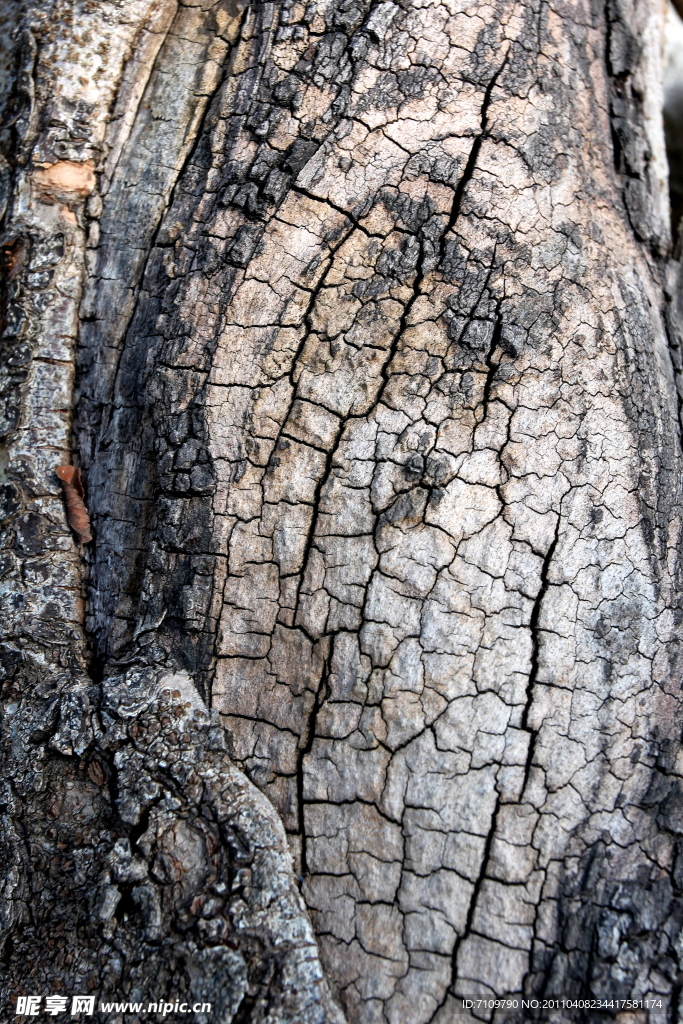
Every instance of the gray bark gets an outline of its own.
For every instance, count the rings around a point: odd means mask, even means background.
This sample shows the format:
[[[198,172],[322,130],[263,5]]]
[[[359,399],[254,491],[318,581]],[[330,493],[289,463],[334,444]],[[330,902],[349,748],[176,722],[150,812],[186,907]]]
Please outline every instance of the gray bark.
[[[662,117],[662,7],[653,0],[608,0],[607,4],[369,2],[244,4],[238,0],[32,0],[0,6],[11,57],[4,68],[4,145],[3,524],[3,971],[6,1005],[27,992],[81,991],[145,1002],[187,994],[213,1003],[211,1020],[450,1024],[463,996],[659,997],[662,1008],[628,1020],[679,1020],[683,909],[683,765],[680,752],[681,305],[678,262],[672,257]],[[69,529],[55,466],[68,462],[81,466],[95,542],[82,547]],[[606,1020],[592,1009],[552,1020]]]

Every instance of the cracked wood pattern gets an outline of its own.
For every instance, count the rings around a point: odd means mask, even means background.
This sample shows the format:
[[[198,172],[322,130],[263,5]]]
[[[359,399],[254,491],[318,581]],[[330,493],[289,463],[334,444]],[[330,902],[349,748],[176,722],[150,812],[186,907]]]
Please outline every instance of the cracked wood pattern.
[[[15,169],[5,258],[24,283],[15,310],[28,318],[25,373],[8,343],[8,476],[24,489],[9,510],[8,571],[7,691],[31,722],[37,663],[50,665],[60,717],[29,729],[10,757],[26,807],[43,807],[27,766],[29,743],[43,744],[50,773],[80,791],[107,778],[111,797],[93,806],[83,892],[98,878],[97,926],[72,945],[77,964],[113,963],[110,983],[141,991],[153,976],[229,977],[224,1020],[341,1020],[359,1024],[451,1024],[459,996],[661,994],[667,1021],[678,1016],[683,883],[679,623],[681,316],[677,263],[671,259],[661,112],[661,9],[653,2],[436,1],[244,4],[238,0],[137,0],[119,3],[27,3],[13,84]],[[50,459],[69,461],[70,446],[82,469],[95,539],[81,562],[69,536]],[[262,869],[241,894],[240,847],[277,849],[279,889]],[[49,282],[68,303],[69,330],[57,330],[63,354],[42,353],[40,323],[55,324]],[[258,975],[257,960],[278,964],[279,913],[294,921],[286,965]],[[317,941],[317,954],[272,805],[283,823]],[[32,923],[5,958],[19,965],[42,932]],[[34,549],[46,605],[26,596]],[[37,838],[49,809],[14,818]],[[6,846],[18,880],[24,870],[19,838]],[[182,732],[165,725],[174,708],[193,722]],[[77,845],[65,801],[63,847]],[[55,273],[20,262],[25,247]],[[170,768],[194,751],[195,774]],[[243,802],[253,807],[259,827],[238,819]],[[258,916],[259,885],[275,909]],[[220,806],[212,781],[219,773],[228,807]],[[53,408],[50,440],[35,433]],[[44,517],[56,554],[45,559]],[[46,615],[63,633],[41,633]],[[235,765],[271,800],[267,805]]]

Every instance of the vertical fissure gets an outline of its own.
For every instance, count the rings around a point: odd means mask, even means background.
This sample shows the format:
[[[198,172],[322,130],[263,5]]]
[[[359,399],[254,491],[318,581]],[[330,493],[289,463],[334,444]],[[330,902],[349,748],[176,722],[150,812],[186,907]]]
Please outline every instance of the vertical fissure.
[[[530,737],[523,780],[516,803],[521,803],[528,783],[537,731],[529,728],[528,721],[530,710],[533,700],[533,689],[538,676],[540,661],[540,617],[543,603],[549,588],[549,570],[558,543],[560,518],[558,514],[554,535],[542,562],[539,587],[530,616],[529,625],[532,644],[530,668],[526,692],[526,699],[521,720],[520,727],[529,733]],[[499,812],[504,803],[498,793],[491,819],[479,872],[470,900],[463,933],[457,937],[453,948],[451,964],[451,981],[442,1001],[430,1020],[434,1020],[448,997],[449,991],[454,997],[458,978],[457,960],[462,945],[472,933],[474,917],[477,909],[478,899],[487,876],[491,855],[492,844],[496,834]]]
[[[554,535],[542,562],[540,577],[540,585],[531,613],[529,626],[532,646],[531,655],[531,665],[527,683],[526,700],[521,721],[521,727],[530,734],[529,744],[525,766],[524,779],[521,791],[522,797],[527,786],[531,769],[535,745],[537,730],[530,729],[528,724],[529,716],[533,702],[533,692],[538,676],[540,664],[540,617],[543,604],[549,588],[549,570],[559,539],[560,515],[558,514]]]

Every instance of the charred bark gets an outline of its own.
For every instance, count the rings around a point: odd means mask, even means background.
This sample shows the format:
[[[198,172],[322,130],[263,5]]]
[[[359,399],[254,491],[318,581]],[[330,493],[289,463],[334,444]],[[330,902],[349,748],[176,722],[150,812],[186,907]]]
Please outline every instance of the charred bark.
[[[3,32],[16,42],[4,76],[3,464],[3,960],[7,1003],[30,991],[85,991],[138,1003],[192,995],[222,1020],[448,1024],[464,997],[658,998],[651,1020],[676,1020],[681,980],[683,809],[680,731],[681,300],[678,262],[672,257],[662,117],[662,12],[656,3],[447,5],[382,2],[243,3],[238,0],[29,0],[3,7]],[[94,539],[70,531],[56,466],[79,467]]]

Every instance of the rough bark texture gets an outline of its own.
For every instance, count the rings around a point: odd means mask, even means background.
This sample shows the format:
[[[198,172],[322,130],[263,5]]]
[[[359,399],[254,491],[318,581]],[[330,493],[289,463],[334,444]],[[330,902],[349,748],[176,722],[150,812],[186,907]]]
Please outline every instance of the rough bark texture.
[[[3,451],[4,968],[7,997],[53,987],[143,1000],[189,992],[213,1002],[218,1021],[450,1024],[463,995],[661,996],[653,1021],[677,1020],[683,948],[683,765],[680,742],[681,295],[670,239],[661,103],[663,9],[653,0],[451,2],[345,0],[247,4],[238,0],[30,0],[3,4],[3,34],[18,41],[5,73],[4,220]],[[95,541],[84,548],[70,532],[55,467],[80,465]]]

